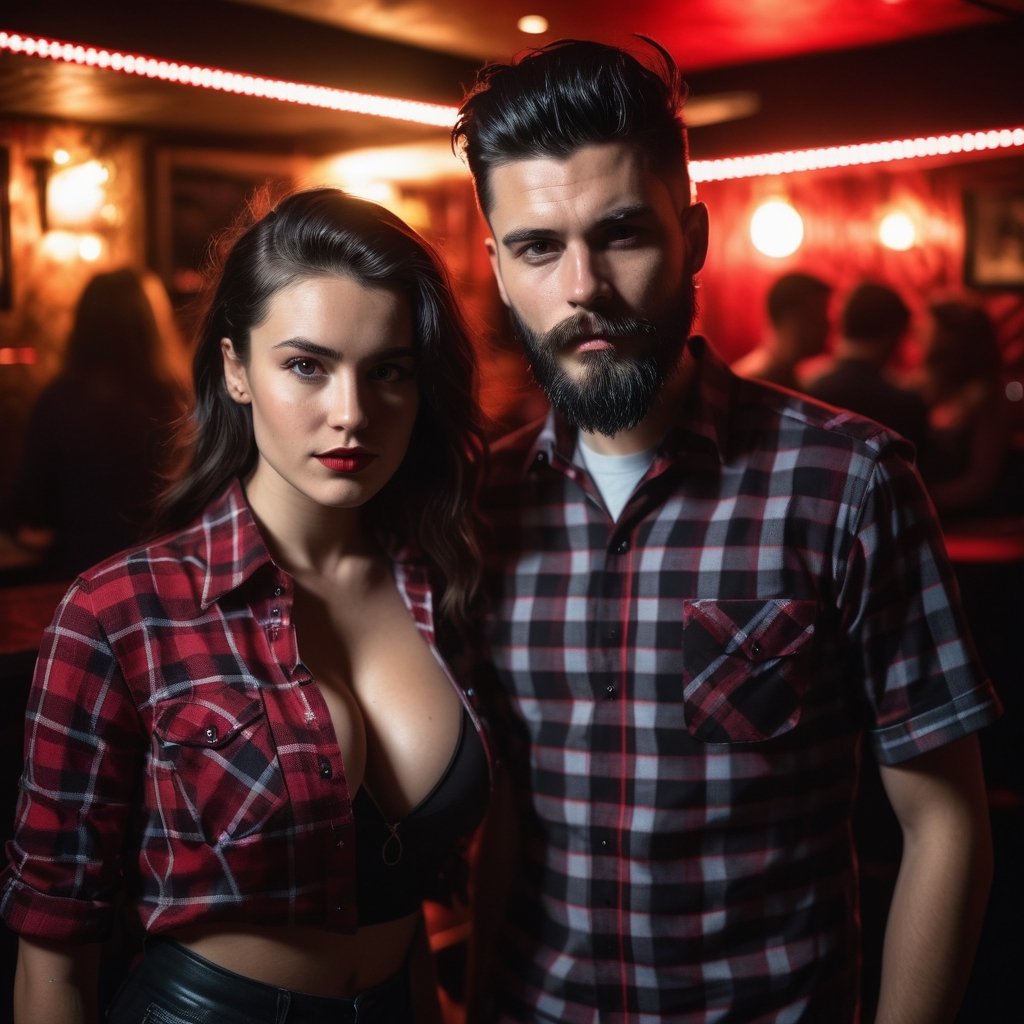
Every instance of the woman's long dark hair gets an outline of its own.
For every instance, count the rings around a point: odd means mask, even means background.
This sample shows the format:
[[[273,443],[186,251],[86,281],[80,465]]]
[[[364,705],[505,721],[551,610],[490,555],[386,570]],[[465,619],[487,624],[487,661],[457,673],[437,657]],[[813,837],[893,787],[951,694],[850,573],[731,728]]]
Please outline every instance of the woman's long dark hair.
[[[293,192],[261,217],[237,228],[220,244],[221,257],[211,274],[193,362],[194,406],[182,472],[165,492],[157,518],[162,529],[180,528],[199,514],[233,478],[247,476],[257,462],[250,407],[232,402],[225,387],[221,339],[229,337],[240,360],[248,362],[251,331],[267,317],[272,296],[295,281],[326,275],[342,275],[367,284],[395,287],[407,298],[412,312],[420,405],[408,452],[395,476],[368,505],[374,523],[416,548],[440,570],[446,583],[441,610],[456,615],[464,613],[478,582],[480,560],[475,535],[474,500],[486,448],[476,398],[476,369],[472,345],[441,262],[430,246],[405,224],[383,208],[330,187]]]

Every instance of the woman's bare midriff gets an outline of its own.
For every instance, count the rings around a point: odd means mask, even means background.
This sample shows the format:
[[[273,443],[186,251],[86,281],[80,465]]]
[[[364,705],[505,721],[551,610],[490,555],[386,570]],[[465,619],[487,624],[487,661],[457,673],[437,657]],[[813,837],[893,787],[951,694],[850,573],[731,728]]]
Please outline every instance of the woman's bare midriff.
[[[166,936],[221,967],[263,983],[308,994],[337,998],[351,998],[398,973],[405,964],[421,918],[414,913],[395,921],[363,927],[348,936],[313,928],[201,925],[175,930]]]

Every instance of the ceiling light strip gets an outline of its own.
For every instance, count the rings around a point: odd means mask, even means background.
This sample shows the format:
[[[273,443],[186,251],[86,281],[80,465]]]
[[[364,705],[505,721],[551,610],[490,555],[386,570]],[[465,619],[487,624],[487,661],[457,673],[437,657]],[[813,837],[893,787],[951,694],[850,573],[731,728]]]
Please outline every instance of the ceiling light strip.
[[[448,128],[454,123],[457,112],[455,107],[353,92],[347,90],[279,80],[116,51],[44,38],[31,37],[0,30],[0,51],[42,58],[60,62],[115,71],[136,76],[222,92],[293,103],[305,106],[362,114]]]
[[[448,128],[453,125],[458,108],[275,79],[182,63],[0,30],[0,51],[109,70],[157,80],[229,93]],[[1019,127],[814,149],[769,153],[720,159],[690,161],[691,179],[696,183],[776,175],[851,166],[888,163],[908,159],[962,154],[1024,147],[1024,128]]]
[[[881,164],[910,159],[974,153],[1024,147],[1024,128],[1017,127],[972,132],[796,151],[789,151],[720,159],[690,161],[691,180],[698,183],[777,175],[842,167]]]

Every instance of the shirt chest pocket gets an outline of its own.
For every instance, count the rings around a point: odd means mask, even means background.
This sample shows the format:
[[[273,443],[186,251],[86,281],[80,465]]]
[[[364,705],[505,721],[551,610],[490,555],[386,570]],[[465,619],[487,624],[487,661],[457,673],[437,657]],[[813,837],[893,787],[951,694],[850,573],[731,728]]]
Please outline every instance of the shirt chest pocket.
[[[815,601],[774,600],[691,600],[683,602],[683,699],[687,728],[696,739],[706,743],[746,743],[766,741],[792,730],[799,722],[810,669],[809,665],[817,610]]]
[[[166,826],[181,837],[213,844],[242,839],[265,828],[269,820],[285,803],[285,788],[276,751],[261,699],[256,693],[224,687],[187,698],[164,703],[156,709],[154,729],[154,771],[161,814]]]

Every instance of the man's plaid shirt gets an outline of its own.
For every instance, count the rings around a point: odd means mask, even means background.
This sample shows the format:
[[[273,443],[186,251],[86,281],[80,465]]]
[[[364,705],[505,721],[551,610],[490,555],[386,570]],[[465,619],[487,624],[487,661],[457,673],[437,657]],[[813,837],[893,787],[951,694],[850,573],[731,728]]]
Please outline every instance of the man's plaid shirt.
[[[523,795],[520,841],[524,862],[511,896],[499,960],[502,1021],[619,1022],[850,1022],[858,984],[856,888],[850,819],[864,734],[882,764],[894,764],[973,732],[996,717],[999,704],[972,654],[939,530],[904,442],[870,422],[734,376],[699,338],[691,340],[685,357],[696,362],[694,381],[676,424],[616,523],[611,521],[587,472],[571,463],[576,435],[555,416],[497,446],[487,508],[493,526],[488,573],[491,653],[508,706],[509,750]]]

